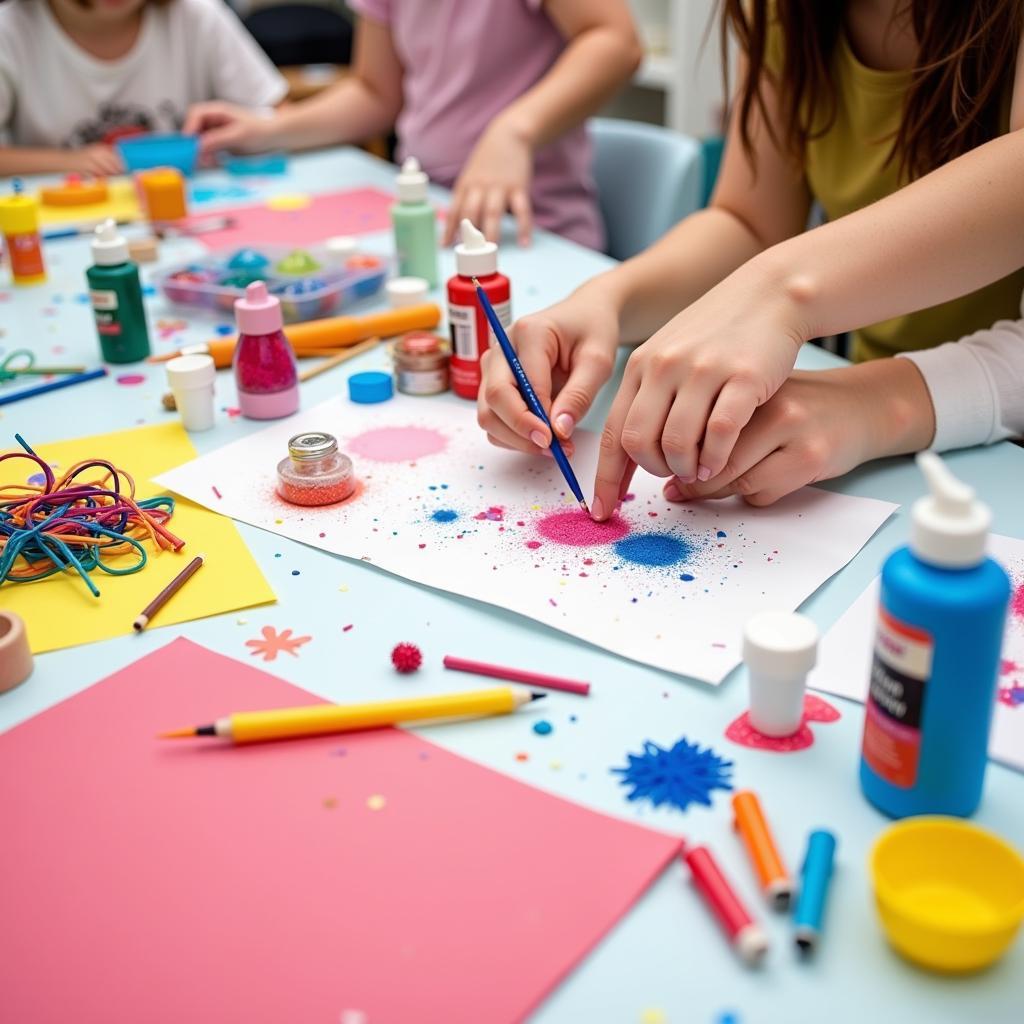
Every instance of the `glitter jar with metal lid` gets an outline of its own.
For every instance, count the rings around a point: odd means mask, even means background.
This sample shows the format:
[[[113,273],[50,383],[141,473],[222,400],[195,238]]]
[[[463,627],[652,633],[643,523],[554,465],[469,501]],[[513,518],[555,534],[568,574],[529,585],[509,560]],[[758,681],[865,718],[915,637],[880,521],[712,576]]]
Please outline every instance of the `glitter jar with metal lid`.
[[[406,394],[423,396],[444,393],[449,387],[450,346],[447,340],[433,333],[419,331],[406,334],[395,342],[392,348],[392,354],[396,375],[396,385],[399,391]]]
[[[292,436],[288,443],[289,455],[277,465],[277,493],[286,501],[292,504],[307,506],[329,505],[343,501],[353,494],[356,482],[351,460],[339,450],[335,436],[322,432],[308,432]]]

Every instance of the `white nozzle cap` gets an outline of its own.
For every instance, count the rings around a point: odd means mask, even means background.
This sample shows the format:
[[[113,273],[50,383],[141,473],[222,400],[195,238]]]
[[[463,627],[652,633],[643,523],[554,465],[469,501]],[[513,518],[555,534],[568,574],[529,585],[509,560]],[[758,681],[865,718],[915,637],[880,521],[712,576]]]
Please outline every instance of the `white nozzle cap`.
[[[461,242],[455,246],[456,266],[458,274],[464,277],[483,276],[493,274],[497,272],[497,244],[487,241],[483,233],[476,228],[469,219],[464,218],[460,225]]]
[[[358,240],[353,236],[335,236],[327,239],[324,244],[329,260],[333,263],[342,264],[349,257],[355,254],[358,250]]]
[[[396,179],[398,199],[402,202],[407,202],[411,203],[425,201],[427,197],[427,189],[429,181],[427,174],[421,170],[418,160],[411,156],[406,158]]]
[[[976,498],[974,489],[956,478],[935,452],[922,452],[917,455],[917,463],[929,486],[930,493],[913,504],[910,547],[915,556],[933,565],[950,568],[964,568],[980,564],[984,560],[991,515],[988,506]]]
[[[180,355],[167,362],[165,367],[168,383],[172,390],[197,388],[212,385],[215,380],[215,364],[213,358],[207,354]]]
[[[743,658],[750,672],[758,675],[780,679],[805,677],[816,664],[819,632],[815,622],[798,613],[767,611],[755,615],[748,619],[744,628]]]
[[[100,266],[108,266],[117,265],[129,262],[129,253],[127,240],[118,230],[116,223],[113,219],[108,218],[98,225],[95,229],[91,247],[94,263]]]

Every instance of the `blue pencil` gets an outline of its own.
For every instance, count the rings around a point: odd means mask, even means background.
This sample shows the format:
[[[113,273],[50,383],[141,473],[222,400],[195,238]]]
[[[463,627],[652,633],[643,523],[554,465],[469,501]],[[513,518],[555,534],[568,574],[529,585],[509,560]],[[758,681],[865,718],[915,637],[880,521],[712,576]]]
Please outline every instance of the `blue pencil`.
[[[22,399],[33,397],[80,383],[106,376],[107,372],[105,368],[101,368],[87,372],[71,375],[9,394],[0,394],[0,406],[14,403]]]
[[[590,516],[590,511],[568,459],[563,451],[546,412],[537,397],[529,381],[513,347],[485,292],[475,277],[472,277],[479,300],[517,383],[518,390],[531,412],[543,421],[551,430],[551,452],[570,489],[584,512]]]

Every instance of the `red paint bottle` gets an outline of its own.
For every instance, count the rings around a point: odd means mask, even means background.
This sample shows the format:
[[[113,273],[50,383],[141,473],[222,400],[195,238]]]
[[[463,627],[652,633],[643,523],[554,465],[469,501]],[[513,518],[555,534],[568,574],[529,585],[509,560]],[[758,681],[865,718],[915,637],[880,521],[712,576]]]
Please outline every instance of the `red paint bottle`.
[[[486,240],[483,235],[467,218],[461,222],[461,241],[455,248],[457,274],[447,281],[448,318],[452,341],[452,354],[450,368],[452,390],[461,397],[472,400],[477,398],[481,380],[480,358],[490,345],[496,343],[472,281],[474,275],[487,295],[502,325],[509,328],[512,320],[509,279],[497,271],[497,245]]]

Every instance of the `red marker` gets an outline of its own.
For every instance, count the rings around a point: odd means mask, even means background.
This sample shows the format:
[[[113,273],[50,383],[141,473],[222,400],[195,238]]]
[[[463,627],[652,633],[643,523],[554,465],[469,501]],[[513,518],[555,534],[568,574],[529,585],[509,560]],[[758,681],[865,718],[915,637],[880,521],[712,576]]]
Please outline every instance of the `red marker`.
[[[746,963],[753,965],[759,962],[768,949],[768,939],[760,927],[753,919],[727,880],[707,847],[695,846],[684,850],[683,858],[690,870],[694,884],[717,919],[737,952]]]

